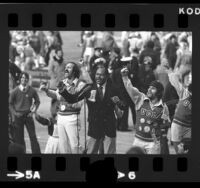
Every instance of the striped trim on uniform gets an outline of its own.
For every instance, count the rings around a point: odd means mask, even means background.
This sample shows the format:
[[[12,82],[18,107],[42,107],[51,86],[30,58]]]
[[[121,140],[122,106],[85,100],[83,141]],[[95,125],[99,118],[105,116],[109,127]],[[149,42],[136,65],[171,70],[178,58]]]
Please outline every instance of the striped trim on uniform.
[[[144,141],[149,142],[154,142],[154,139],[153,138],[149,138],[143,137],[137,134],[134,136]],[[156,136],[157,140],[161,139],[158,137],[157,137]]]
[[[176,118],[175,119],[174,117],[173,122],[181,126],[188,127],[190,128],[191,127],[191,123],[181,121]]]

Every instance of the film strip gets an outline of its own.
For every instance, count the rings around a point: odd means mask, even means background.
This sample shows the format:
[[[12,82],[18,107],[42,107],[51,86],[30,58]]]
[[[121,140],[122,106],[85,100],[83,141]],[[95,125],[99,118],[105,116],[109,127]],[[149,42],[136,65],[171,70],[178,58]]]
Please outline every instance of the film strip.
[[[191,151],[187,154],[177,155],[151,155],[129,154],[106,154],[108,155],[67,154],[8,154],[8,147],[8,117],[7,100],[4,100],[3,109],[1,116],[0,137],[1,137],[0,148],[0,181],[4,182],[11,181],[48,181],[81,182],[102,180],[113,182],[157,182],[163,181],[178,182],[199,181],[200,160],[198,144],[199,138],[198,115],[198,102],[193,104],[192,117],[193,124],[192,129]],[[76,32],[85,31],[126,31],[139,32],[141,31],[154,32],[164,31],[169,32],[192,32],[192,58],[194,62],[193,75],[198,69],[198,61],[200,58],[198,51],[200,38],[199,32],[200,24],[200,4],[147,4],[103,4],[77,4],[20,4],[0,5],[0,23],[1,50],[3,53],[1,54],[2,62],[8,62],[9,52],[9,32],[22,30],[25,31],[33,30],[46,31],[72,31]],[[8,82],[3,80],[8,80],[7,64],[5,63],[1,73],[2,87],[3,98],[8,99]],[[198,93],[195,86],[195,95],[198,101]],[[193,81],[198,86],[198,78]]]

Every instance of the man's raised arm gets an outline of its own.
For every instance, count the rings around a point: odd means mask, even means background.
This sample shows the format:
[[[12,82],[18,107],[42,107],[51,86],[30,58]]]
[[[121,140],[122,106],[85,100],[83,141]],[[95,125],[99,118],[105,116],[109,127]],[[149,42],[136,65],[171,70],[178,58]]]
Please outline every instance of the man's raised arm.
[[[129,78],[128,77],[128,70],[127,68],[123,68],[121,71],[122,78],[125,88],[133,102],[135,103],[136,107],[137,110],[137,105],[142,102],[140,101],[143,100],[145,96],[143,92],[142,94],[137,88],[133,87],[133,86]]]

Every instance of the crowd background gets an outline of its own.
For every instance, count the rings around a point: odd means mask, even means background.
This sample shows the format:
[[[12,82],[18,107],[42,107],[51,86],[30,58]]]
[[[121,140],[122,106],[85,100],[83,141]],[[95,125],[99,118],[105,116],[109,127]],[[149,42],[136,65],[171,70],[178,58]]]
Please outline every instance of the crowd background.
[[[82,71],[82,78],[88,82],[93,78],[93,74],[98,63],[97,59],[102,58],[105,60],[105,65],[108,69],[111,77],[118,85],[118,70],[124,66],[129,66],[130,77],[133,85],[143,92],[146,93],[150,83],[155,80],[159,80],[163,85],[165,89],[163,100],[164,102],[169,103],[168,107],[170,111],[170,116],[172,120],[177,102],[179,97],[173,87],[170,83],[168,73],[173,71],[179,75],[180,83],[182,83],[186,72],[192,68],[192,32],[135,32],[129,31],[115,32],[107,31],[103,32],[97,31],[82,31],[80,34],[80,43],[75,47],[80,48],[80,54],[77,54],[76,62],[78,63]],[[62,79],[62,75],[64,71],[64,63],[71,60],[66,55],[68,52],[63,51],[63,44],[68,42],[63,40],[59,31],[10,31],[9,61],[10,65],[10,79],[14,80],[15,84],[10,83],[10,89],[17,85],[18,78],[13,70],[24,71],[34,71],[47,69],[50,77],[50,83],[53,83],[51,88],[55,88],[58,82]],[[118,122],[118,130],[123,131],[128,130],[128,115],[129,109],[135,108],[129,104],[127,100],[127,111],[125,119]],[[133,118],[133,125],[134,123],[134,110],[132,110]],[[170,103],[170,101],[174,101],[175,98],[176,103]],[[85,73],[88,72],[90,77]]]

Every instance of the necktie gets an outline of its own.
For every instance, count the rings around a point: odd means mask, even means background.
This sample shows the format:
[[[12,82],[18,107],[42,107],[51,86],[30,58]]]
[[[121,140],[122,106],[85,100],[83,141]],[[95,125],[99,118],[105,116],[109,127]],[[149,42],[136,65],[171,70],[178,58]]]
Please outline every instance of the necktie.
[[[100,86],[98,88],[99,95],[101,100],[103,100],[103,88],[104,87]]]

